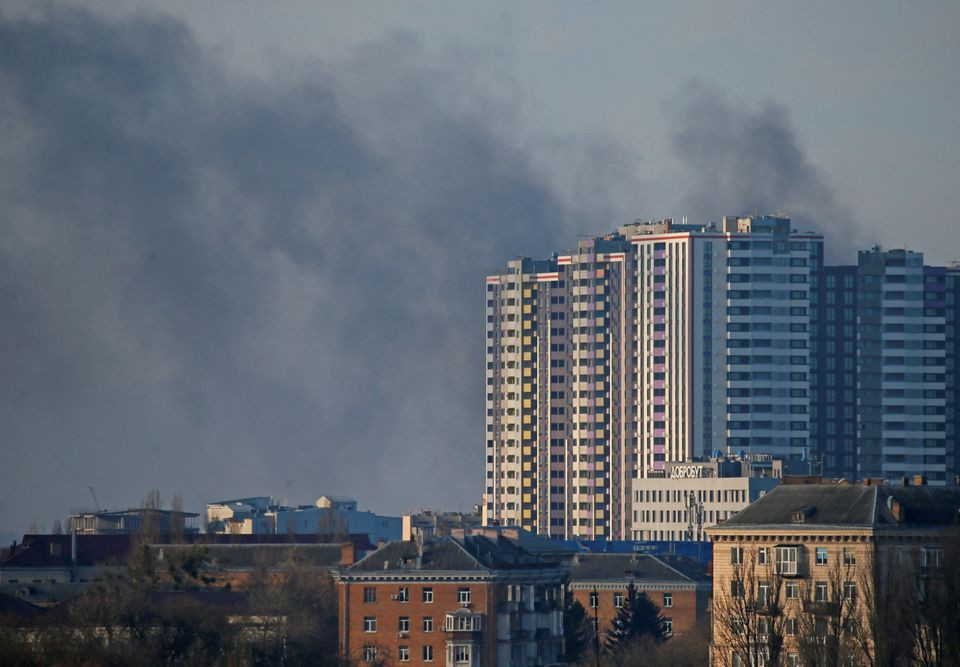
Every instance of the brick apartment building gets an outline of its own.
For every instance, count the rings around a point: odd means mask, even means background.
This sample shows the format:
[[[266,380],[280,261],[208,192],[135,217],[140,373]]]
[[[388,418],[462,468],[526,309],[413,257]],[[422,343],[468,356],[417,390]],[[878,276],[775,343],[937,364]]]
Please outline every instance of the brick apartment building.
[[[340,647],[345,656],[362,662],[385,661],[389,664],[442,665],[465,667],[524,666],[547,665],[560,661],[563,648],[562,604],[567,571],[558,562],[541,557],[522,547],[513,530],[488,530],[467,535],[458,530],[451,536],[424,542],[392,542],[336,574],[339,584]]]
[[[677,556],[657,556],[642,554],[579,554],[570,562],[570,582],[568,586],[576,600],[583,605],[591,619],[597,618],[600,632],[605,633],[623,605],[629,584],[633,583],[638,593],[643,593],[660,608],[668,629],[673,635],[682,635],[706,620],[710,609],[711,582],[706,569],[695,560]]]

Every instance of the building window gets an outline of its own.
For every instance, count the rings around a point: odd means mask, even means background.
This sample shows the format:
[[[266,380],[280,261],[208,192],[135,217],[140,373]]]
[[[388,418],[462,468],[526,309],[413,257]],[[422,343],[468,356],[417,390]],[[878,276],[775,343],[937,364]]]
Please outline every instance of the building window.
[[[433,603],[434,600],[432,587],[424,587],[422,591],[422,601],[425,603]]]
[[[760,547],[758,550],[758,561],[757,559],[758,564],[764,565],[768,563],[768,547]]]
[[[673,627],[672,618],[668,617],[664,617],[663,620],[664,631],[667,636],[672,636],[673,632]]]
[[[405,646],[399,646],[398,649],[398,660],[401,662],[409,662],[410,658],[410,654],[409,647]]]
[[[745,593],[744,588],[744,582],[738,579],[731,580],[731,596],[734,598],[743,598]]]
[[[800,663],[799,662],[799,657],[797,653],[791,653],[793,652],[787,654],[786,667],[799,667]]]
[[[598,608],[598,593],[594,592],[589,593],[589,604],[591,608]]]
[[[363,599],[364,603],[376,603],[376,587],[365,587],[363,590]]]
[[[785,622],[785,634],[789,636],[795,636],[797,633],[797,623],[795,618],[787,618]]]
[[[743,547],[731,547],[731,565],[743,565]]]
[[[815,563],[819,566],[827,564],[828,556],[828,551],[826,547],[816,547],[815,552]]]
[[[365,662],[373,662],[376,660],[377,648],[376,646],[368,646],[363,647],[363,658]]]
[[[423,617],[423,632],[428,633],[433,631],[433,621],[432,617]]]
[[[856,586],[855,582],[847,581],[843,584],[843,594],[845,600],[855,600],[856,596]]]
[[[844,565],[849,566],[856,564],[856,557],[855,553],[852,549],[844,548],[843,551],[843,559]]]
[[[777,573],[784,575],[796,575],[798,572],[798,547],[792,546],[786,546],[782,547],[776,547],[775,552],[775,565]]]
[[[425,662],[433,662],[433,645],[424,645],[422,648],[422,660]]]
[[[663,593],[663,608],[669,608],[673,606],[672,593]]]
[[[827,586],[826,582],[819,582],[819,581],[815,583],[815,602],[827,602]]]
[[[785,589],[786,599],[799,599],[799,584],[795,582],[789,582],[785,584]]]
[[[409,633],[410,629],[410,622],[409,617],[402,616],[404,617],[399,617],[399,621],[398,630],[401,633]]]
[[[623,593],[619,592],[615,592],[613,598],[613,603],[614,607],[619,609],[623,607]]]
[[[369,633],[373,633],[377,631],[377,621],[376,617],[364,617],[363,624],[364,632]]]
[[[757,603],[764,606],[768,603],[770,590],[770,586],[769,582],[765,581],[761,581],[758,583],[757,596]]]
[[[404,603],[409,603],[409,587],[400,587],[396,598],[399,602]]]
[[[454,664],[463,663],[469,664],[471,660],[471,646],[453,646],[453,660]]]
[[[471,600],[471,592],[469,588],[458,588],[458,602],[461,604],[469,604]]]

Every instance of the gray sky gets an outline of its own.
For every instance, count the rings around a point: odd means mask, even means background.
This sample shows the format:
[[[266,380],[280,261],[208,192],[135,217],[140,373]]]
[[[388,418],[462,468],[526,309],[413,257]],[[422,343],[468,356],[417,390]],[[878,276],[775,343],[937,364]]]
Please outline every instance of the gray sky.
[[[87,486],[110,508],[135,504],[152,488],[183,495],[188,509],[220,497],[269,494],[307,503],[322,493],[351,493],[365,507],[392,514],[422,506],[467,509],[482,491],[482,276],[517,254],[541,255],[638,217],[688,216],[695,221],[743,211],[784,209],[802,225],[826,232],[832,258],[852,262],[857,246],[908,244],[939,263],[960,255],[954,208],[960,129],[956,3],[581,3],[166,2],[0,3],[0,307],[6,313],[0,335],[0,530],[20,531],[91,503]]]

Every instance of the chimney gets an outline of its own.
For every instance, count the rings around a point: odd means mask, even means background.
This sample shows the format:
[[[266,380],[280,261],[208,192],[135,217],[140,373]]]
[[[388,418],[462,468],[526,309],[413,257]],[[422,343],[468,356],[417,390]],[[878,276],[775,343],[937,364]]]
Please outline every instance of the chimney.
[[[73,567],[77,567],[78,549],[78,540],[76,531],[71,531],[71,562]]]
[[[340,565],[347,566],[352,565],[355,561],[355,545],[351,542],[346,542],[341,545],[341,556]]]

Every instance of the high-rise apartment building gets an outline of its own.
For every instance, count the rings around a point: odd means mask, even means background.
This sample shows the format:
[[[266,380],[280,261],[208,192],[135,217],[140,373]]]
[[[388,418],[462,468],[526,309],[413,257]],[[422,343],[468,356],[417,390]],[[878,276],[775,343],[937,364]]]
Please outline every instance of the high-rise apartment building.
[[[682,462],[720,450],[800,458],[809,446],[809,397],[810,283],[822,260],[822,236],[792,231],[789,220],[781,217],[729,218],[718,224],[634,223],[606,236],[581,241],[576,250],[547,259],[510,261],[505,273],[487,277],[486,342],[486,478],[483,518],[562,538],[627,539],[631,532],[631,478],[663,474],[667,462]]]
[[[920,474],[936,485],[951,481],[958,471],[956,456],[957,423],[955,389],[958,369],[956,328],[958,271],[949,268],[925,266],[922,253],[899,249],[886,251],[876,248],[859,253],[857,266],[825,267],[817,278],[811,348],[813,379],[812,439],[814,452],[825,476],[852,479],[877,478],[894,479]]]

